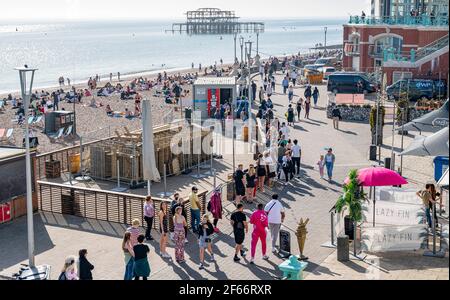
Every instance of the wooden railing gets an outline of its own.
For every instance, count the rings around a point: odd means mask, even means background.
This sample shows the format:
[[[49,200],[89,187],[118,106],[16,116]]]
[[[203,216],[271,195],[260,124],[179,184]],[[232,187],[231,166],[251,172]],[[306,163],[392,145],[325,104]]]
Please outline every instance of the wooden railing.
[[[42,181],[37,181],[38,202],[40,211],[70,215],[115,223],[127,224],[131,224],[134,219],[140,220],[141,224],[145,225],[143,207],[146,196],[118,192],[66,185]],[[173,225],[170,209],[170,204],[171,200],[167,199],[152,197],[155,207],[155,212],[157,217],[162,202],[167,202],[168,206],[169,222],[171,229]],[[207,196],[207,192],[203,191],[198,194],[201,206],[201,213],[204,214],[206,210]],[[188,218],[187,223],[190,224],[191,216],[189,199],[185,199],[184,203],[187,213]],[[156,216],[154,224],[154,229],[159,229],[160,222]]]

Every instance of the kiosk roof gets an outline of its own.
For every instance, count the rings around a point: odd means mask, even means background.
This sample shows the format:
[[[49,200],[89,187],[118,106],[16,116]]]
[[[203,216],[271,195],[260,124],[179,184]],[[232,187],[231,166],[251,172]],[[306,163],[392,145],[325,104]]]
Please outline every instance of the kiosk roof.
[[[236,85],[236,81],[235,77],[199,77],[194,83],[194,85],[211,85],[215,86],[220,85],[228,85],[228,86],[232,85]]]

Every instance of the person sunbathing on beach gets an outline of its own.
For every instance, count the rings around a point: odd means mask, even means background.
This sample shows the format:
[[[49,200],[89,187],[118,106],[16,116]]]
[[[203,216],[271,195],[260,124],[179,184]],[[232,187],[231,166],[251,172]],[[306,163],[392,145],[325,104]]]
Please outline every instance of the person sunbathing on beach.
[[[92,96],[91,92],[87,89],[84,90],[84,95],[85,97],[89,97]]]
[[[125,108],[125,118],[130,119],[134,118],[134,116],[132,112],[127,109],[129,108]]]
[[[90,105],[90,107],[97,108],[98,106],[96,101],[95,98],[91,98]]]
[[[139,93],[136,93],[135,100],[135,104],[139,104],[138,105],[141,103],[142,97]]]
[[[113,115],[113,111],[110,106],[108,103],[105,110],[106,110],[106,113],[108,116],[112,116]]]
[[[141,112],[140,105],[138,104],[135,105],[135,110],[134,115],[135,117],[139,117],[141,116]]]

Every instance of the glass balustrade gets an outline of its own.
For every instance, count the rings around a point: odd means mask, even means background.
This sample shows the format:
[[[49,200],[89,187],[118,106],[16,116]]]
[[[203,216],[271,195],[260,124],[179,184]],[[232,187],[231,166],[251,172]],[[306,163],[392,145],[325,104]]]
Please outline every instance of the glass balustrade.
[[[375,25],[399,25],[422,26],[449,26],[449,20],[448,16],[435,16],[423,15],[421,16],[395,16],[375,17],[365,16],[367,17],[357,16],[350,16],[349,24]]]

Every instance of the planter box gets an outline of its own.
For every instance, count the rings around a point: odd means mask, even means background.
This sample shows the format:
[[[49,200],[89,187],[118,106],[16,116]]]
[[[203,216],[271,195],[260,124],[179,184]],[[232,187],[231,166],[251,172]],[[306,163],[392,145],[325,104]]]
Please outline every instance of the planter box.
[[[351,121],[367,123],[368,124],[370,119],[370,115],[371,107],[366,106],[350,105],[337,105],[340,111],[342,119],[342,121]],[[334,107],[334,106],[329,105],[327,108],[327,116],[328,118],[332,118],[332,111]]]
[[[405,124],[413,120],[421,117],[433,111],[432,109],[428,110],[419,108],[411,107],[413,108],[409,108],[408,120],[405,120]],[[396,120],[396,125],[400,126],[402,125],[402,121]]]

